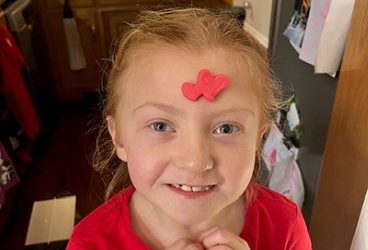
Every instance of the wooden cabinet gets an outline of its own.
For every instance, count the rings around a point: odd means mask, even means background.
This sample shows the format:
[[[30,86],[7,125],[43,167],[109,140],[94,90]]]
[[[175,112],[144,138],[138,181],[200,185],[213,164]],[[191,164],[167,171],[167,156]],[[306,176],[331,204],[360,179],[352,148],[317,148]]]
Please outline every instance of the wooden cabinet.
[[[310,232],[314,250],[323,250],[327,249],[342,250],[350,249],[364,200],[368,185],[368,129],[367,125],[368,109],[368,74],[367,70],[368,52],[368,0],[356,0],[353,12],[339,77],[333,110],[329,126],[329,130],[323,157],[323,162],[318,187],[316,194],[310,228]],[[368,228],[365,226],[365,236],[359,238],[368,244]],[[358,249],[367,249],[366,245]]]
[[[102,28],[99,24],[99,13],[93,4],[93,0],[71,0],[70,3],[77,24],[84,55],[86,60],[86,68],[84,69],[75,71],[70,69],[68,55],[68,51],[66,39],[64,31],[63,14],[63,1],[55,0],[47,0],[45,4],[43,0],[35,1],[35,7],[41,17],[47,45],[47,50],[50,63],[50,69],[52,73],[52,79],[53,91],[57,99],[62,100],[77,100],[81,98],[85,92],[89,92],[98,89],[101,76],[99,65],[99,61],[104,55],[104,40]]]
[[[116,44],[120,37],[129,27],[128,23],[134,20],[139,10],[134,6],[130,7],[132,8],[127,8],[119,10],[109,11],[103,11],[101,14],[102,21],[104,29],[105,43],[107,49],[112,48]],[[107,51],[108,53],[111,51]]]
[[[96,62],[102,57],[103,53],[100,34],[97,27],[97,15],[96,11],[90,8],[74,9],[74,13],[81,39],[83,50],[87,65],[85,69],[74,71],[70,69],[69,64],[66,39],[64,33],[64,29],[62,17],[62,9],[56,9],[48,12],[48,26],[47,33],[50,59],[52,63],[52,73],[55,86],[54,87],[57,97],[63,100],[76,99],[80,98],[83,92],[92,90],[98,88],[99,74],[96,72],[99,72],[98,64]]]
[[[158,4],[162,2],[163,1],[155,0],[96,0],[98,6],[102,6],[100,7],[107,6],[111,6],[115,7],[122,6],[131,6],[155,4]]]
[[[79,7],[90,7],[94,5],[94,0],[69,0],[69,4],[70,4],[72,8]],[[47,7],[47,8],[52,9],[63,7],[64,3],[65,0],[42,0],[39,2],[45,2]]]
[[[47,44],[46,50],[50,61],[50,69],[52,73],[53,81],[53,89],[57,99],[64,101],[81,99],[84,93],[98,90],[102,81],[102,74],[106,58],[110,57],[110,48],[124,32],[128,27],[128,23],[135,19],[136,16],[143,5],[145,9],[155,8],[163,1],[157,0],[69,0],[78,28],[80,34],[83,50],[87,65],[85,69],[74,71],[69,68],[68,51],[63,23],[63,16],[64,0],[34,0],[35,9],[41,17]],[[175,2],[175,6],[184,5],[193,5],[209,7],[222,3],[218,0],[208,0],[202,1],[182,0]]]

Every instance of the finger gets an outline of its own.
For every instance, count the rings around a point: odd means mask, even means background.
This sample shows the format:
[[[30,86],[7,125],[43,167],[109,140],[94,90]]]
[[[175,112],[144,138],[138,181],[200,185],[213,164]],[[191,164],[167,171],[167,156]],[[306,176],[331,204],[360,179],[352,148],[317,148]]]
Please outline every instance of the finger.
[[[205,250],[235,250],[226,245],[217,245],[212,247],[211,247]]]
[[[191,243],[189,240],[183,239],[179,239],[177,240],[165,249],[166,250],[181,250],[185,248],[183,247],[185,247]]]
[[[199,243],[194,243],[186,239],[179,239],[176,241],[164,250],[204,250],[203,246]]]
[[[207,237],[207,236],[211,234],[215,231],[219,229],[219,227],[212,227],[214,228],[210,228],[209,230],[203,232],[198,238],[198,242],[203,242],[203,239]]]
[[[223,228],[216,228],[218,229],[214,230],[203,238],[202,243],[206,250],[207,249],[211,249],[216,246],[220,245],[224,245],[234,250],[250,250],[250,249],[246,241],[235,234]]]
[[[204,246],[203,248],[202,244],[198,243],[192,243],[188,245],[182,250],[204,250]]]

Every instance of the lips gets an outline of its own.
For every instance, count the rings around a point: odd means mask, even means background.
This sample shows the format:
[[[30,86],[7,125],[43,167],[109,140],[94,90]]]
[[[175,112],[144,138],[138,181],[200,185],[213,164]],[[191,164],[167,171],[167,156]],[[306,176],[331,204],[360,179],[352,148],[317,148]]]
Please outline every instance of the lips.
[[[168,185],[177,189],[179,189],[186,192],[200,192],[207,191],[214,187],[214,185],[206,185],[196,186],[192,186],[181,184],[173,183],[175,184],[170,184]]]

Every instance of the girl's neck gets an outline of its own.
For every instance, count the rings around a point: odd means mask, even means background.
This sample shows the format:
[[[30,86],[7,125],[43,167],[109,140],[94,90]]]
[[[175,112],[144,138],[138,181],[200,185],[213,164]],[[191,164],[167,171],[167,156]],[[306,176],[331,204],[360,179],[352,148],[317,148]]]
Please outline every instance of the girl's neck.
[[[183,238],[194,241],[196,241],[201,233],[213,227],[218,226],[222,227],[237,234],[242,233],[245,217],[245,206],[244,197],[240,197],[237,201],[224,209],[218,214],[210,220],[193,225],[184,225],[179,223],[164,213],[157,207],[148,201],[136,191],[135,191],[129,204],[130,214],[132,224],[134,231],[141,240],[148,246],[153,249],[164,249],[178,239]]]

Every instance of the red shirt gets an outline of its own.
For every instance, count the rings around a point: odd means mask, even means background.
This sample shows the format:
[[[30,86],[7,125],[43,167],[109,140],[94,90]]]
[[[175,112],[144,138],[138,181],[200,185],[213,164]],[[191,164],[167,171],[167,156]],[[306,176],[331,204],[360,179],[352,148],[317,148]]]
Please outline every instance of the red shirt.
[[[246,240],[251,250],[308,250],[312,249],[310,240],[304,220],[299,209],[295,204],[279,194],[257,184],[255,187],[254,197],[248,206],[243,231],[239,236]],[[85,249],[92,250],[96,249],[103,250],[112,250],[116,249],[123,250],[150,250],[150,248],[143,243],[134,232],[130,220],[128,204],[135,190],[132,186],[127,189],[122,191],[116,195],[107,202],[96,209],[79,223],[75,228],[66,250],[80,250]]]

